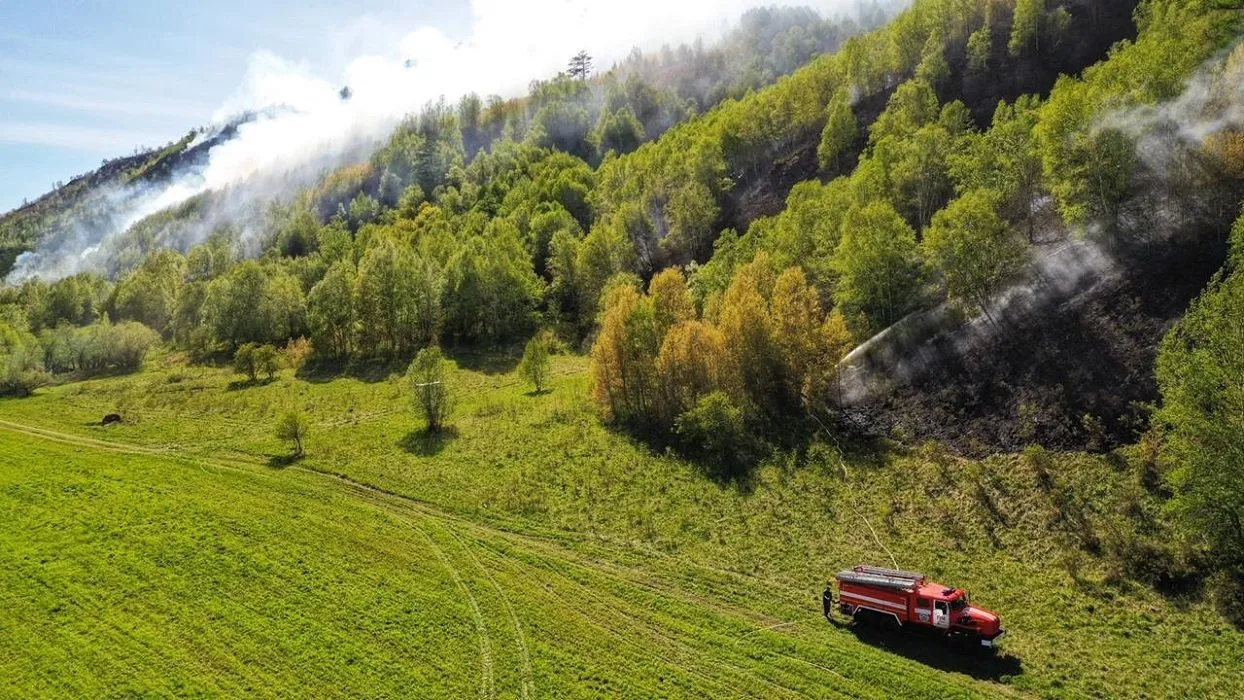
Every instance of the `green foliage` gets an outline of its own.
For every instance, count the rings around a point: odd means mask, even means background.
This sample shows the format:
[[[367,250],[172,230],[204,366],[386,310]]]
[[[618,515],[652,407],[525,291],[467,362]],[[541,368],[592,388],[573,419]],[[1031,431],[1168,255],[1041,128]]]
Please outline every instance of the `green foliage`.
[[[273,380],[281,365],[281,352],[276,348],[269,344],[246,343],[238,347],[234,354],[233,365],[235,371],[241,374],[245,374],[251,382],[257,381],[260,374],[264,374],[269,381]]]
[[[715,468],[730,471],[741,459],[740,452],[747,442],[747,432],[743,417],[743,411],[732,403],[731,399],[723,392],[718,391],[701,396],[691,409],[679,415],[675,423],[675,431],[690,453],[698,456],[713,464]]]
[[[1046,0],[1016,0],[1011,34],[1008,44],[1008,50],[1012,56],[1018,56],[1029,51],[1036,51],[1039,47],[1039,40],[1041,29],[1041,23],[1045,10]]]
[[[0,396],[28,397],[37,389],[49,383],[50,379],[44,371],[42,361],[42,353],[36,339],[26,332],[0,322]]]
[[[312,341],[317,351],[329,357],[346,357],[355,350],[358,334],[356,325],[358,316],[355,283],[355,271],[351,263],[342,261],[334,265],[312,289],[307,298],[308,322]]]
[[[1244,387],[1239,380],[1244,374],[1244,294],[1244,273],[1238,268],[1229,268],[1225,277],[1215,280],[1184,318],[1163,340],[1157,362],[1157,377],[1164,401],[1156,417],[1167,429],[1168,446],[1176,467],[1168,476],[1175,493],[1171,505],[1195,539],[1209,548],[1217,565],[1238,577],[1244,570],[1244,445]]]
[[[105,320],[90,326],[77,328],[65,326],[52,330],[45,330],[40,336],[39,341],[43,349],[43,365],[50,372],[93,374],[108,372],[132,372],[139,369],[148,352],[159,344],[159,334],[137,322],[109,323]]]
[[[177,295],[186,275],[186,260],[175,251],[162,250],[151,253],[134,272],[117,285],[112,299],[117,319],[134,320],[162,333],[169,333],[177,308]]]
[[[844,219],[842,237],[831,264],[841,277],[834,293],[834,299],[851,324],[858,338],[868,337],[900,319],[912,306],[921,282],[917,244],[914,231],[891,206],[883,202],[876,202],[867,206],[853,208]]]
[[[531,338],[525,346],[523,356],[519,365],[519,374],[532,385],[536,393],[543,393],[547,385],[550,369],[550,338],[543,332]]]
[[[428,432],[436,433],[442,430],[448,423],[452,414],[455,400],[448,364],[438,346],[432,346],[420,350],[407,369],[406,378],[413,392],[414,406],[417,415],[425,421]]]
[[[300,457],[304,455],[304,448],[303,443],[309,431],[309,423],[305,415],[299,411],[287,411],[278,417],[274,427],[274,434],[278,439],[292,444],[294,455]]]
[[[850,93],[845,89],[839,89],[827,107],[827,120],[821,138],[817,153],[820,167],[824,170],[841,168],[841,156],[856,143],[859,137],[859,124],[852,108]]]
[[[990,68],[989,62],[992,54],[992,34],[988,25],[985,25],[973,32],[970,36],[967,45],[967,57],[969,70],[976,75],[982,75]]]
[[[1027,248],[996,211],[1000,198],[997,193],[989,190],[973,190],[957,199],[935,215],[922,243],[927,262],[943,278],[950,300],[962,304],[973,304],[989,315],[989,297],[1027,263]]]
[[[991,189],[1000,195],[1002,213],[1008,220],[1016,222],[1031,218],[1032,203],[1041,182],[1041,155],[1034,131],[1040,106],[1039,98],[1024,95],[1011,105],[1001,101],[995,110],[991,129],[982,134],[969,135],[961,152],[952,155],[949,159],[950,174],[960,194],[975,189]]]
[[[281,267],[266,266],[254,261],[246,261],[235,267],[227,274],[210,282],[207,288],[201,311],[204,323],[219,342],[235,347],[244,343],[279,343],[301,334],[305,324],[306,309],[303,293],[298,281]]]
[[[370,247],[360,262],[357,274],[357,306],[364,347],[373,353],[387,352],[399,355],[405,355],[437,339],[442,321],[442,274],[431,261],[421,258],[408,246],[392,240],[383,240]],[[332,300],[336,312],[344,314],[345,292],[337,282],[338,286]],[[325,289],[322,296],[333,290]],[[329,311],[326,305],[321,311]]]

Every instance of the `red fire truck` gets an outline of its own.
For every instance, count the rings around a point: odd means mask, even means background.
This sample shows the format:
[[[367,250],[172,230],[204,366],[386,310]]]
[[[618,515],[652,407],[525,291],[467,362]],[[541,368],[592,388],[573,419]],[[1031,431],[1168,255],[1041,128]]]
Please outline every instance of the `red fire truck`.
[[[977,640],[985,647],[995,647],[1005,635],[998,616],[990,611],[971,605],[966,590],[929,582],[922,573],[880,568],[861,565],[838,573],[835,577],[838,585],[838,609],[845,615],[854,618],[863,613],[894,619],[903,628],[910,626],[933,628],[951,636]],[[825,613],[829,617],[833,602],[832,581],[824,593]]]

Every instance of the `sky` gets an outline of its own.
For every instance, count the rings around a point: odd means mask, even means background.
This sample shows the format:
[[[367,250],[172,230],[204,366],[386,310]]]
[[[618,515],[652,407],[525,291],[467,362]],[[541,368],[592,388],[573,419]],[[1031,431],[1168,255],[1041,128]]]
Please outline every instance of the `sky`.
[[[468,1],[434,2],[415,0],[377,0],[331,3],[309,0],[214,0],[210,3],[134,0],[124,2],[93,0],[0,0],[0,212],[7,211],[48,191],[56,181],[65,181],[98,167],[103,159],[132,153],[136,147],[163,145],[206,123],[235,96],[258,52],[268,52],[328,80],[339,78],[354,58],[379,48],[397,47],[407,33],[421,26],[435,26],[452,41],[461,39],[470,28],[471,10]]]

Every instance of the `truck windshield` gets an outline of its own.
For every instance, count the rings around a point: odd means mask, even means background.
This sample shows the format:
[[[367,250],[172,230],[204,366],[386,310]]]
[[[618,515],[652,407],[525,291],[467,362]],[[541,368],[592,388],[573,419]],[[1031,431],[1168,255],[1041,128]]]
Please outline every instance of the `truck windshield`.
[[[967,606],[967,600],[966,595],[951,602],[951,609],[957,611],[962,609]]]

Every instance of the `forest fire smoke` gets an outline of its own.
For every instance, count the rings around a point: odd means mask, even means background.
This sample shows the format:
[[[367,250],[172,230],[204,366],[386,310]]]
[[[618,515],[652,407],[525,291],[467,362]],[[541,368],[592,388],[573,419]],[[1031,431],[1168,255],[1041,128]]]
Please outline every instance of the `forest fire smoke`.
[[[575,51],[588,48],[602,69],[624,58],[633,48],[652,49],[667,43],[717,38],[746,10],[759,4],[755,0],[697,1],[671,4],[648,0],[621,4],[571,0],[539,0],[533,3],[472,0],[472,23],[464,40],[456,41],[438,27],[421,27],[408,34],[386,53],[358,57],[348,64],[337,81],[323,78],[301,65],[264,50],[254,53],[240,89],[215,112],[214,130],[232,122],[237,133],[210,148],[206,158],[157,184],[125,186],[96,195],[95,208],[104,214],[81,218],[43,243],[37,251],[21,255],[7,280],[12,283],[38,276],[49,281],[84,270],[102,270],[101,249],[139,220],[207,192],[232,191],[229,197],[213,198],[213,205],[232,207],[209,218],[214,222],[232,221],[246,241],[261,222],[253,215],[261,204],[288,198],[336,166],[365,159],[404,117],[439,99],[454,100],[469,92],[513,98],[534,79],[555,75]],[[853,11],[859,3],[854,0],[819,0],[808,4],[827,15]],[[246,113],[253,116],[237,124],[237,115]]]
[[[966,320],[947,304],[912,314],[861,344],[838,364],[841,390],[838,403],[845,408],[866,404],[899,386],[916,386],[931,370],[1007,341],[1005,328],[1025,327],[1025,320],[1038,319],[1075,300],[1090,297],[1132,271],[1119,260],[1133,247],[1157,243],[1187,232],[1204,235],[1200,222],[1222,215],[1215,197],[1181,197],[1177,189],[1190,183],[1212,186],[1223,178],[1216,150],[1231,148],[1215,140],[1239,138],[1244,125],[1244,52],[1243,43],[1207,62],[1187,83],[1182,93],[1170,101],[1107,112],[1096,122],[1095,133],[1110,129],[1123,133],[1132,141],[1139,166],[1133,178],[1131,193],[1118,210],[1118,221],[1110,228],[1096,224],[1076,233],[1059,222],[1044,237],[1062,242],[1040,251],[1019,280],[988,301],[989,315],[978,309]],[[1048,197],[1032,206],[1034,213],[1053,209]]]

